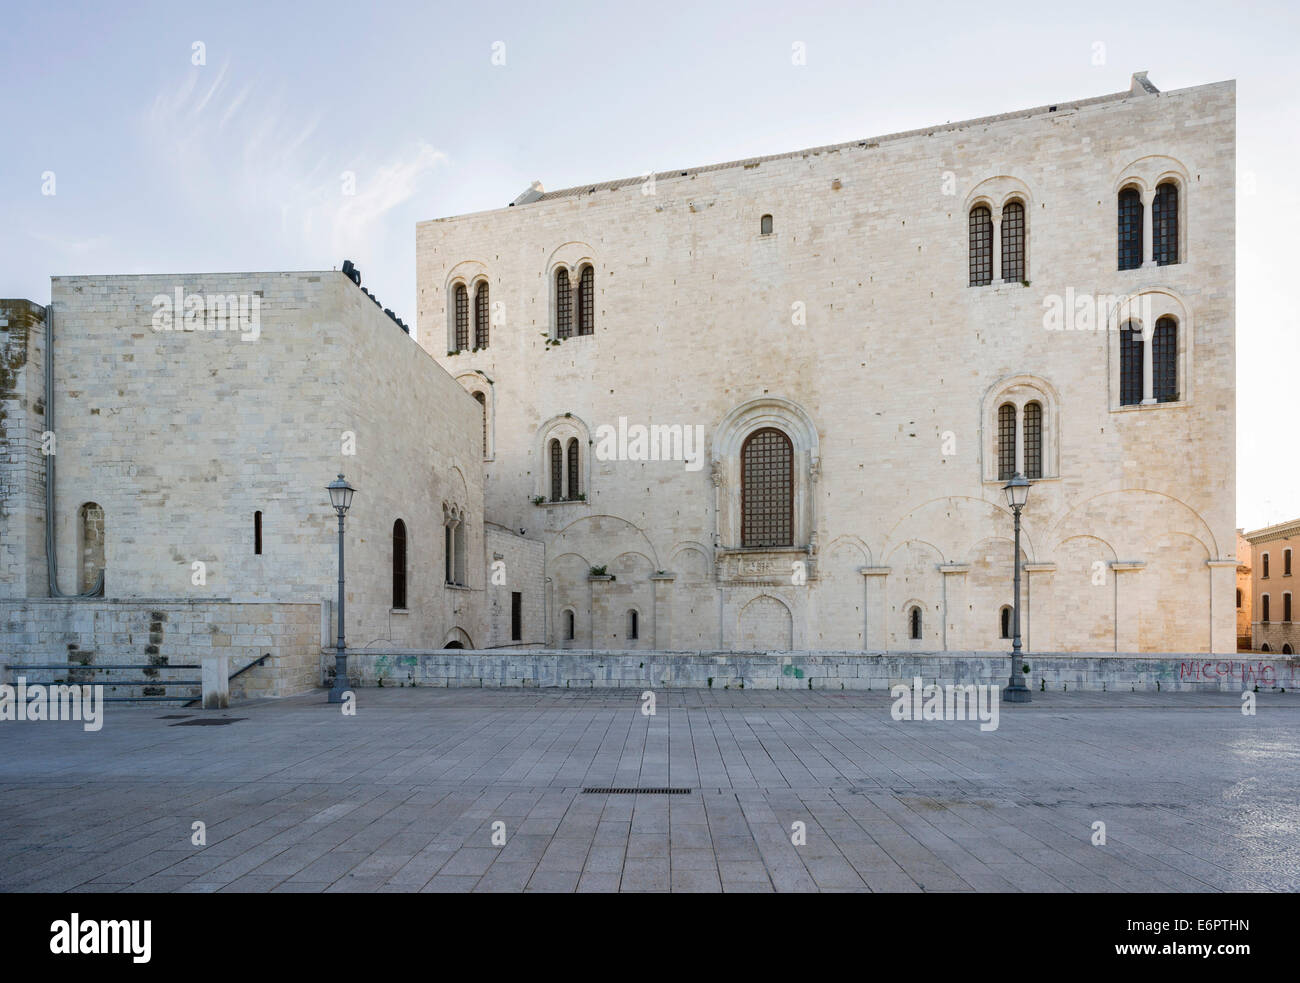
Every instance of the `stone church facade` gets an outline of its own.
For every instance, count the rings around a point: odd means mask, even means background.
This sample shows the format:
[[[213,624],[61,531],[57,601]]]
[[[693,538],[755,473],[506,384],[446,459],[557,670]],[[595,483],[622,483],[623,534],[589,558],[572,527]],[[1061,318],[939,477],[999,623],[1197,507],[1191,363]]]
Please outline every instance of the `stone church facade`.
[[[1017,471],[1034,482],[1023,518],[1023,633],[1030,652],[1232,652],[1235,648],[1235,86],[1231,81],[1160,93],[1140,72],[1126,92],[834,146],[548,192],[536,185],[505,209],[419,223],[416,234],[419,342],[480,405],[484,437],[483,506],[489,519],[545,544],[545,642],[559,648],[704,650],[995,651],[1008,648],[1013,523],[1001,487]]]

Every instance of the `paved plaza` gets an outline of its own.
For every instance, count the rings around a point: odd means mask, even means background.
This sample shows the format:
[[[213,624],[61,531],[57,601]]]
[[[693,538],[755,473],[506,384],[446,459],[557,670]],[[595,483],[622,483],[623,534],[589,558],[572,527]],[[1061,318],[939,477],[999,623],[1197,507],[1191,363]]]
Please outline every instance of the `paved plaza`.
[[[365,689],[353,718],[324,703],[324,693],[218,711],[109,705],[102,731],[86,733],[77,722],[0,722],[0,889],[7,891],[358,892],[569,891],[1297,891],[1300,885],[1300,696],[1260,693],[1256,716],[1243,716],[1239,693],[1036,693],[1030,707],[1002,706],[999,729],[983,733],[975,721],[894,721],[884,692],[659,690],[655,716],[642,715],[639,691]],[[685,788],[682,794],[586,793],[589,787]],[[205,823],[206,846],[191,845],[195,822]],[[1093,845],[1095,823],[1105,823],[1105,845]],[[225,726],[193,726],[211,718],[234,720]]]

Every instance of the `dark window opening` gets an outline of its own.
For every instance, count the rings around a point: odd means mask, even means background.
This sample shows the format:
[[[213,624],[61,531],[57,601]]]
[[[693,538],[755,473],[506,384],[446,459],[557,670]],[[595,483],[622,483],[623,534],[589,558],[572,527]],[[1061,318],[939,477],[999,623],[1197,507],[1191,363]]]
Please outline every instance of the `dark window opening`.
[[[255,555],[262,555],[263,551],[262,540],[262,511],[256,511],[254,515],[254,549]]]
[[[565,640],[571,641],[575,639],[575,618],[573,610],[568,610],[564,612],[564,627],[565,625],[564,636]]]
[[[1016,418],[1015,407],[1009,402],[999,407],[998,416],[998,479],[1002,481],[1010,480],[1015,475],[1016,441]]]
[[[1120,389],[1120,405],[1137,405],[1143,401],[1143,340],[1140,328],[1132,322],[1127,322],[1120,333]]]
[[[1159,186],[1153,201],[1153,245],[1154,257],[1158,265],[1171,265],[1179,263],[1178,192],[1177,185],[1168,182]]]
[[[1270,620],[1270,595],[1263,595],[1262,599],[1261,614],[1261,621],[1267,624]]]
[[[467,287],[463,284],[458,284],[455,288],[454,304],[455,318],[455,330],[454,347],[458,352],[469,348],[469,304]]]
[[[1159,402],[1167,402],[1176,401],[1179,397],[1177,375],[1178,344],[1177,339],[1177,324],[1171,317],[1162,317],[1157,320],[1152,340],[1153,397]]]
[[[572,305],[573,299],[568,272],[564,269],[559,269],[556,274],[556,338],[565,339],[571,337],[573,324],[572,313]]]
[[[580,273],[578,296],[578,335],[590,335],[594,333],[594,269],[589,265],[583,267]]]
[[[1024,409],[1024,457],[1025,477],[1029,479],[1038,479],[1042,477],[1042,405],[1035,401],[1027,404]]]
[[[392,608],[397,609],[405,609],[407,605],[406,560],[406,548],[407,544],[406,529],[403,521],[399,519],[394,522],[392,537],[393,543]]]
[[[561,446],[558,439],[553,439],[549,442],[550,464],[551,501],[559,501],[563,499],[563,458]]]
[[[579,444],[576,438],[571,438],[568,442],[566,450],[567,489],[566,496],[568,500],[577,500],[580,494],[579,475]]]
[[[1003,282],[1008,283],[1019,282],[1025,280],[1025,217],[1023,204],[1017,201],[1012,201],[1003,206],[1001,228],[1001,270]]]
[[[974,286],[989,285],[992,281],[992,223],[990,210],[984,206],[977,206],[969,213],[969,285]]]
[[[922,615],[920,607],[913,607],[910,612],[910,635],[911,639],[918,640],[922,638]]]
[[[634,609],[628,611],[628,632],[627,636],[629,640],[637,640],[639,637],[638,612]]]
[[[1118,270],[1135,269],[1141,267],[1143,260],[1143,207],[1139,191],[1135,188],[1130,187],[1122,190],[1118,197]]]
[[[1012,611],[1010,607],[1003,607],[1000,614],[1001,629],[1001,633],[1000,637],[1004,639],[1010,639],[1012,635],[1011,627]]]
[[[522,639],[522,592],[511,592],[511,641],[519,641]]]
[[[761,217],[760,224],[760,235],[770,235],[773,231],[773,218],[771,214],[766,214]]]
[[[487,348],[489,344],[489,320],[490,316],[489,287],[487,283],[481,283],[478,288],[475,295],[475,337],[474,344],[475,348]]]

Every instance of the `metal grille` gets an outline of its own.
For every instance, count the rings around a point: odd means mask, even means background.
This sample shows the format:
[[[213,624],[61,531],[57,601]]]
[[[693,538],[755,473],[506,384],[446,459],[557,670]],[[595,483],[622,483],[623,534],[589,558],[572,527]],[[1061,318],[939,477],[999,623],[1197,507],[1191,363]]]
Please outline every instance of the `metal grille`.
[[[566,339],[572,336],[572,292],[567,270],[559,269],[556,275],[556,338]]]
[[[1141,403],[1143,398],[1143,341],[1141,332],[1135,324],[1130,322],[1125,324],[1120,333],[1121,338],[1120,367],[1121,405],[1136,405]]]
[[[746,440],[741,452],[742,518],[742,547],[777,547],[793,545],[793,452],[790,440],[783,432],[774,428],[765,428],[754,432]]]
[[[1178,264],[1179,245],[1178,238],[1178,187],[1172,183],[1164,183],[1158,188],[1153,203],[1153,244],[1154,258],[1159,266]]]
[[[631,787],[584,787],[582,790],[583,794],[690,794],[691,788],[673,787],[643,788]]]
[[[1010,283],[1019,282],[1025,280],[1025,219],[1023,205],[1017,201],[1007,202],[1003,209],[1000,231],[1001,237],[1001,269],[1003,282]]]
[[[1042,477],[1042,406],[1037,402],[1031,402],[1024,407],[1024,457],[1025,477],[1029,479],[1037,479]]]
[[[998,479],[1002,481],[1010,480],[1015,474],[1016,417],[1014,405],[1007,403],[998,408]]]
[[[458,284],[455,289],[454,305],[455,311],[455,349],[459,351],[467,349],[469,345],[469,313],[468,290],[464,284]]]
[[[583,335],[590,335],[594,333],[594,269],[590,266],[586,266],[581,270],[578,297],[578,334]]]
[[[474,344],[475,348],[487,348],[489,343],[489,317],[490,313],[489,292],[489,287],[487,283],[483,283],[478,288],[475,295],[475,337]]]
[[[563,497],[563,468],[562,451],[560,443],[557,439],[551,439],[550,444],[551,499],[551,501],[560,501]]]
[[[576,438],[570,438],[567,447],[567,478],[568,482],[567,497],[571,501],[577,499],[580,493],[579,480],[579,445]]]
[[[982,205],[971,210],[969,217],[969,285],[974,286],[989,285],[992,279],[992,226],[990,210]]]
[[[1177,324],[1171,317],[1163,317],[1157,320],[1152,340],[1153,397],[1159,402],[1175,401],[1179,398],[1177,378]]]
[[[1118,196],[1118,270],[1138,269],[1142,264],[1143,234],[1143,208],[1139,192],[1134,188],[1124,188]]]
[[[392,607],[396,609],[406,609],[406,530],[403,521],[398,518],[393,525],[393,567],[392,590]]]

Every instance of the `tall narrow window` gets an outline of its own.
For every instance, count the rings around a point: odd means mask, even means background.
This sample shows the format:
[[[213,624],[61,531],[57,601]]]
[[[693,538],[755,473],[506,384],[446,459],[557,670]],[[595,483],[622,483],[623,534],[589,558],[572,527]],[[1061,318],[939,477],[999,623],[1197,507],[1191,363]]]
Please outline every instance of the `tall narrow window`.
[[[971,209],[969,216],[969,285],[974,286],[989,285],[992,280],[992,223],[990,209],[981,205]]]
[[[483,451],[484,457],[488,457],[488,423],[486,401],[485,394],[481,391],[475,391],[473,394],[474,399],[479,402],[482,408],[482,425]]]
[[[1267,624],[1270,620],[1270,595],[1264,594],[1261,599],[1261,621]]]
[[[998,481],[1009,481],[1015,474],[1016,454],[1016,413],[1014,405],[1005,402],[998,410]]]
[[[579,480],[579,444],[576,438],[571,438],[568,442],[566,451],[567,492],[566,496],[568,500],[577,500],[581,492]]]
[[[467,530],[465,520],[463,516],[455,525],[453,541],[454,553],[454,567],[453,571],[455,585],[462,586],[467,586],[466,551],[466,544]]]
[[[628,610],[628,627],[627,636],[628,640],[638,640],[639,635],[638,612],[634,609]]]
[[[1262,579],[1267,579],[1270,575],[1270,556],[1267,552],[1262,554]]]
[[[1001,609],[1000,616],[1000,637],[1004,639],[1010,639],[1012,636],[1011,628],[1012,608],[1005,606]]]
[[[564,613],[564,639],[572,642],[575,638],[575,616],[573,610],[566,610]]]
[[[1288,548],[1284,550],[1283,557],[1284,563],[1283,576],[1291,576],[1292,572],[1292,550]]]
[[[1042,477],[1042,405],[1035,401],[1027,404],[1024,408],[1024,459],[1025,477],[1029,479],[1038,479]]]
[[[1137,405],[1143,401],[1143,339],[1140,327],[1132,322],[1127,322],[1120,333],[1120,405]]]
[[[1171,265],[1179,263],[1178,190],[1178,186],[1170,181],[1158,186],[1153,203],[1153,245],[1154,257],[1158,265]]]
[[[393,568],[392,577],[392,607],[396,609],[405,609],[407,605],[406,576],[406,528],[403,521],[399,519],[394,522],[392,537]]]
[[[788,436],[776,428],[763,428],[754,432],[745,440],[741,453],[741,481],[742,547],[781,547],[793,545],[793,448]]]
[[[572,309],[573,298],[569,275],[566,269],[561,268],[557,271],[555,279],[556,295],[556,337],[560,339],[571,338],[573,326]]]
[[[475,294],[475,313],[474,348],[487,348],[489,344],[489,322],[490,314],[489,287],[487,283],[483,282],[478,287]]]
[[[1143,207],[1140,194],[1136,188],[1128,187],[1120,192],[1118,198],[1118,270],[1135,269],[1141,267],[1143,260]]]
[[[760,235],[770,235],[773,231],[773,218],[771,214],[766,214],[761,217],[760,224]]]
[[[463,284],[456,284],[454,296],[455,335],[454,344],[455,350],[462,351],[469,348],[469,299],[467,287]]]
[[[519,641],[522,639],[522,592],[511,592],[511,641]]]
[[[1025,278],[1025,216],[1023,203],[1016,201],[1011,201],[1003,206],[1000,230],[1001,240],[1001,270],[1003,282],[1009,283],[1022,282]]]
[[[911,639],[918,640],[922,638],[922,613],[919,606],[913,606],[910,611],[909,618]]]
[[[1157,402],[1166,402],[1175,401],[1179,398],[1177,374],[1178,345],[1177,336],[1177,323],[1172,317],[1162,317],[1157,320],[1152,340],[1153,396]]]
[[[1292,621],[1292,594],[1288,592],[1283,594],[1283,622],[1288,623]]]
[[[594,333],[594,270],[592,266],[588,265],[583,267],[580,273],[578,296],[578,335],[590,335]]]
[[[563,481],[564,476],[563,467],[563,457],[561,445],[558,439],[552,439],[549,443],[551,501],[562,501],[564,496]]]
[[[1242,607],[1243,593],[1241,589],[1236,589],[1236,606],[1239,610]]]
[[[263,551],[262,544],[262,511],[255,511],[254,518],[254,551],[255,555],[262,555]]]
[[[445,584],[453,584],[454,580],[454,533],[452,524],[447,524],[444,528],[445,560]]]

